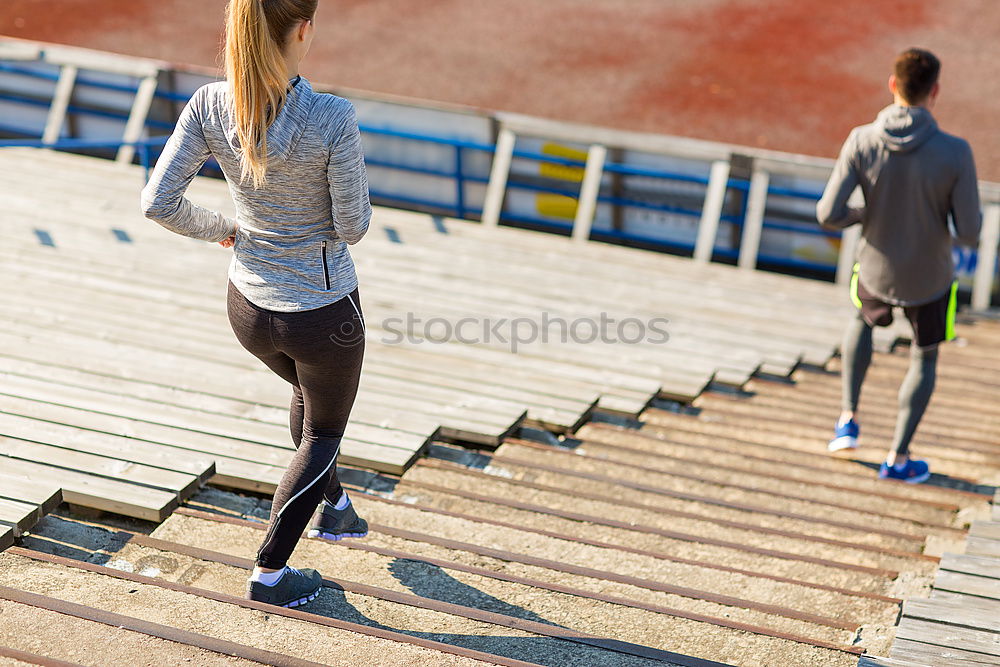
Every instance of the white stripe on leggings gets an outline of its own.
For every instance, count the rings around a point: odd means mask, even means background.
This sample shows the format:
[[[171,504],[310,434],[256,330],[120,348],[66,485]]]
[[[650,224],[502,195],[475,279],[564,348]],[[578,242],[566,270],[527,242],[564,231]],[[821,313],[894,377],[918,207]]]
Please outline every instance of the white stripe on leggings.
[[[350,294],[346,295],[350,301],[352,306],[355,310],[362,324],[363,332],[367,331],[366,330],[363,317],[361,313]]]
[[[311,482],[290,498],[279,510],[273,522],[272,528],[276,528],[277,524],[280,519],[282,514],[287,507],[298,497],[324,476],[336,460],[339,453],[340,442],[337,447],[331,460],[327,467]],[[273,539],[276,532],[275,530],[259,550],[260,551],[268,546]]]

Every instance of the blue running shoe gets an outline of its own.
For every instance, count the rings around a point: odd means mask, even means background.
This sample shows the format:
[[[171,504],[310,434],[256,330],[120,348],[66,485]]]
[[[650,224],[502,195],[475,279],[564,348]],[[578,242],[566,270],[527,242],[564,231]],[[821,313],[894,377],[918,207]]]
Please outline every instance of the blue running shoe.
[[[853,418],[845,423],[836,427],[835,434],[835,438],[830,441],[827,449],[831,452],[835,452],[846,449],[855,449],[858,447],[859,425]]]
[[[923,482],[929,479],[930,475],[929,466],[926,461],[920,460],[908,460],[904,467],[901,471],[883,461],[878,476],[879,479],[889,479],[900,480],[914,484]]]

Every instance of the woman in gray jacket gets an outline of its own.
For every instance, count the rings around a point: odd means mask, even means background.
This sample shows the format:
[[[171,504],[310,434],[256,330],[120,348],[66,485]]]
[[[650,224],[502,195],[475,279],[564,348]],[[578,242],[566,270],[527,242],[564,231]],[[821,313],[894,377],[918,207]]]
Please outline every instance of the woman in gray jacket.
[[[367,535],[367,523],[357,516],[336,475],[336,460],[360,379],[365,337],[357,278],[348,247],[364,237],[371,215],[367,178],[354,106],[344,98],[315,92],[298,70],[315,34],[313,22],[318,0],[230,0],[226,12],[226,80],[200,86],[185,107],[141,196],[143,215],[176,233],[233,248],[227,300],[230,321],[239,343],[293,387],[289,424],[296,452],[274,495],[269,528],[257,553],[255,567],[247,585],[246,598],[291,607],[313,600],[321,588],[321,576],[315,570],[290,568],[286,562],[315,510],[309,535],[332,540]],[[237,212],[236,221],[192,203],[183,194],[208,157],[215,156],[229,184]]]

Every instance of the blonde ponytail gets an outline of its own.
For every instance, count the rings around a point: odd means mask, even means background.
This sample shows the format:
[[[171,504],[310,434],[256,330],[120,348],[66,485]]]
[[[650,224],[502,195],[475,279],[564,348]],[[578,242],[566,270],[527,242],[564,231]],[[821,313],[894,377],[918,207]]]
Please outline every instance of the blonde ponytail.
[[[241,182],[252,179],[254,188],[261,188],[266,182],[267,160],[267,129],[279,113],[287,97],[288,89],[288,77],[283,52],[291,30],[299,21],[310,20],[315,12],[317,0],[230,0],[226,9],[226,37],[225,54],[226,76],[229,83],[230,112],[233,118],[240,146]]]

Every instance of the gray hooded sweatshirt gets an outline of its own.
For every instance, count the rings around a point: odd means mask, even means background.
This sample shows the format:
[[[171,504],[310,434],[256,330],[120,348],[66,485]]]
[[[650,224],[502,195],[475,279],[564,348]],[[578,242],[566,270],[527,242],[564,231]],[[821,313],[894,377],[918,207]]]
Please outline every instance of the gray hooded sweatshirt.
[[[854,128],[845,143],[816,211],[821,226],[839,230],[860,222],[863,228],[858,248],[859,280],[868,291],[890,304],[904,306],[925,304],[942,296],[954,281],[953,241],[947,220],[951,214],[958,242],[973,247],[979,239],[981,217],[976,170],[970,145],[963,139],[941,131],[928,109],[892,104],[881,111],[874,123]],[[859,184],[866,204],[861,208],[848,207],[847,200]]]
[[[143,214],[174,233],[211,242],[221,241],[236,234],[228,277],[249,301],[268,310],[287,312],[314,309],[334,302],[353,291],[358,281],[347,245],[357,243],[366,232],[371,215],[367,177],[354,106],[347,100],[330,94],[316,93],[304,76],[290,80],[286,100],[267,132],[268,160],[267,183],[257,191],[250,182],[240,183],[240,143],[227,108],[228,82],[220,81],[202,85],[188,101],[140,197]],[[183,193],[209,156],[215,156],[226,178],[238,214],[235,220],[190,202]]]

